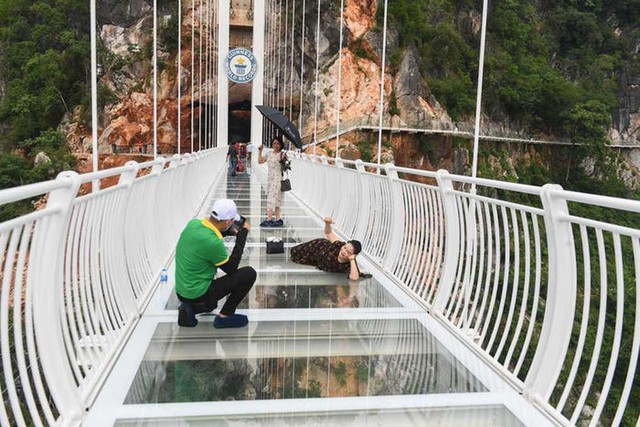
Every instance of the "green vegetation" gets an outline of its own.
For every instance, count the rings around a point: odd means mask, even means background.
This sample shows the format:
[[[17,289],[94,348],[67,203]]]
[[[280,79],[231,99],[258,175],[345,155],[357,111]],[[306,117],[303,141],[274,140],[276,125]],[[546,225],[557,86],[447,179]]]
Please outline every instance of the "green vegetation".
[[[89,3],[79,0],[54,0],[46,1],[0,0],[0,69],[5,91],[0,103],[0,189],[52,179],[62,170],[75,168],[76,158],[70,154],[62,134],[55,131],[64,115],[85,101],[89,83],[87,79],[90,47],[88,36]],[[33,210],[31,200],[21,201],[0,207],[0,222]],[[47,155],[48,160],[35,165],[34,158],[40,151]]]
[[[365,140],[361,140],[355,143],[356,147],[359,149],[361,157],[360,157],[362,161],[367,162],[371,162],[373,159],[375,142],[371,139],[367,139]]]
[[[362,37],[359,37],[351,42],[349,48],[355,55],[358,58],[373,60],[374,59],[370,53],[366,49],[364,46]]]
[[[0,42],[3,51],[0,57],[0,73],[4,81],[6,91],[0,105],[0,121],[5,125],[0,134],[2,152],[7,152],[26,139],[37,137],[41,132],[57,128],[63,115],[81,102],[88,86],[87,76],[90,47],[87,33],[89,28],[88,15],[88,3],[80,0],[54,0],[48,1],[0,0]]]
[[[492,3],[488,16],[483,109],[496,120],[508,120],[536,131],[563,134],[573,126],[572,110],[577,106],[597,102],[609,111],[616,107],[616,91],[620,74],[626,69],[640,67],[637,60],[632,60],[633,44],[639,33],[640,10],[634,0],[616,2],[563,0],[554,2],[544,1],[539,4],[511,1]],[[435,0],[400,0],[389,3],[389,23],[398,30],[402,49],[413,45],[422,57],[422,72],[435,96],[445,107],[454,120],[474,114],[479,42],[479,4],[466,0],[453,1]],[[378,10],[378,26],[382,20],[382,10]]]

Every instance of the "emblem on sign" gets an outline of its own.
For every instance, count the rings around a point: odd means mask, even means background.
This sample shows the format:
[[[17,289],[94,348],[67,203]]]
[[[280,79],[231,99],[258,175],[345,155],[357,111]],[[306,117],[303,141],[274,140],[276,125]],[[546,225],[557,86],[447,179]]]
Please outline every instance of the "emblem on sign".
[[[243,48],[238,48],[231,50],[227,56],[226,69],[229,80],[239,84],[251,82],[255,77],[257,69],[257,62],[255,57],[250,50]]]

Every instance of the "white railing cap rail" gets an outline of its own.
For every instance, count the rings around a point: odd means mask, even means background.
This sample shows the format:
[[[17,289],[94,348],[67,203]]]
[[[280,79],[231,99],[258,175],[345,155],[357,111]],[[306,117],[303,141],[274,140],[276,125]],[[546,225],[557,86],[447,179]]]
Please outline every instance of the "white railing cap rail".
[[[135,166],[129,162],[123,166],[107,169],[94,172],[87,173],[80,175],[80,182],[84,184],[92,181],[111,177],[119,175],[123,173],[132,172],[135,168]]]
[[[53,180],[37,183],[0,190],[0,205],[14,202],[34,197],[60,189],[70,187],[72,183],[71,177],[68,180],[60,179]]]
[[[558,190],[551,190],[554,196],[560,197],[569,202],[575,202],[627,211],[631,212],[640,213],[640,200],[626,199],[578,192],[556,189]]]

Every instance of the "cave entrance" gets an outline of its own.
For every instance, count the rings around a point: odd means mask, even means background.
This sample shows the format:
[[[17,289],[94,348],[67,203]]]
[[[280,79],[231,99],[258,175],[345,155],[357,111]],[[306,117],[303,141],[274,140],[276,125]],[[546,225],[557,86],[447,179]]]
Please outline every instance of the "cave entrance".
[[[241,101],[229,104],[229,115],[228,132],[229,144],[238,142],[249,143],[251,139],[251,99]]]

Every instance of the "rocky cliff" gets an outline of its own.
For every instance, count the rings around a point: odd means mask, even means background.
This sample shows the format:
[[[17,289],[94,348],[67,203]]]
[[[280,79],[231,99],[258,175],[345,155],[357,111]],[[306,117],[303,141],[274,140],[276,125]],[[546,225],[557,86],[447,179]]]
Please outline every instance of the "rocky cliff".
[[[316,52],[315,35],[317,0],[307,0],[303,75],[300,76],[300,55],[294,56],[293,77],[294,95],[286,102],[293,102],[295,119],[302,108],[301,133],[311,140],[316,112],[318,130],[336,128],[337,108],[340,103],[340,124],[342,129],[358,122],[377,126],[379,120],[382,43],[382,33],[375,23],[379,5],[376,0],[345,0],[344,42],[340,48],[339,9],[335,2],[322,2],[319,47],[319,75],[315,84]],[[144,153],[152,140],[153,108],[152,68],[150,63],[152,36],[152,2],[143,0],[108,0],[100,3],[98,11],[99,31],[101,41],[100,60],[103,71],[101,81],[108,95],[107,104],[101,109],[99,147],[100,153],[110,153],[114,151]],[[174,4],[160,3],[158,14],[160,42],[158,48],[159,73],[158,78],[158,145],[160,153],[174,153],[177,147],[178,83],[181,87],[182,152],[190,149],[192,114],[197,125],[201,105],[213,104],[214,82],[210,80],[196,85],[192,110],[191,89],[191,27],[196,26],[196,46],[211,30],[206,26],[200,35],[199,4],[192,17],[191,4],[183,2],[181,82],[177,82],[177,55],[162,38],[163,33],[174,31],[169,25],[176,12]],[[438,126],[445,129],[453,129],[458,123],[454,123],[427,86],[420,65],[424,62],[416,48],[403,51],[392,68],[388,56],[384,79],[383,124],[410,127]],[[640,92],[637,75],[630,71],[621,82],[619,96],[621,108],[616,112],[610,136],[613,141],[624,143],[636,143],[640,126]],[[415,162],[415,156],[407,155],[417,143],[409,137],[394,137],[384,150],[384,159],[422,167],[436,167],[430,162]],[[63,127],[75,151],[87,153],[90,149],[90,131],[70,114]],[[357,136],[346,136],[340,140],[346,150],[344,155],[360,156]],[[391,26],[387,39],[387,52],[395,51],[398,46],[397,32]],[[443,157],[438,163],[456,165],[455,172],[463,172],[465,162],[459,159]],[[483,131],[489,133],[496,128],[504,128],[505,124],[483,120]],[[298,15],[295,41],[296,50],[300,46],[302,18]],[[320,152],[330,152],[335,147],[329,142]],[[283,73],[273,87],[285,85]],[[451,139],[433,142],[451,147]],[[338,69],[341,65],[342,82],[338,89]],[[277,91],[281,97],[276,103],[284,104],[283,91]],[[479,31],[479,25],[471,25],[470,31]],[[455,150],[442,149],[454,157]],[[469,19],[477,24],[476,14]],[[375,143],[372,155],[377,158]]]

